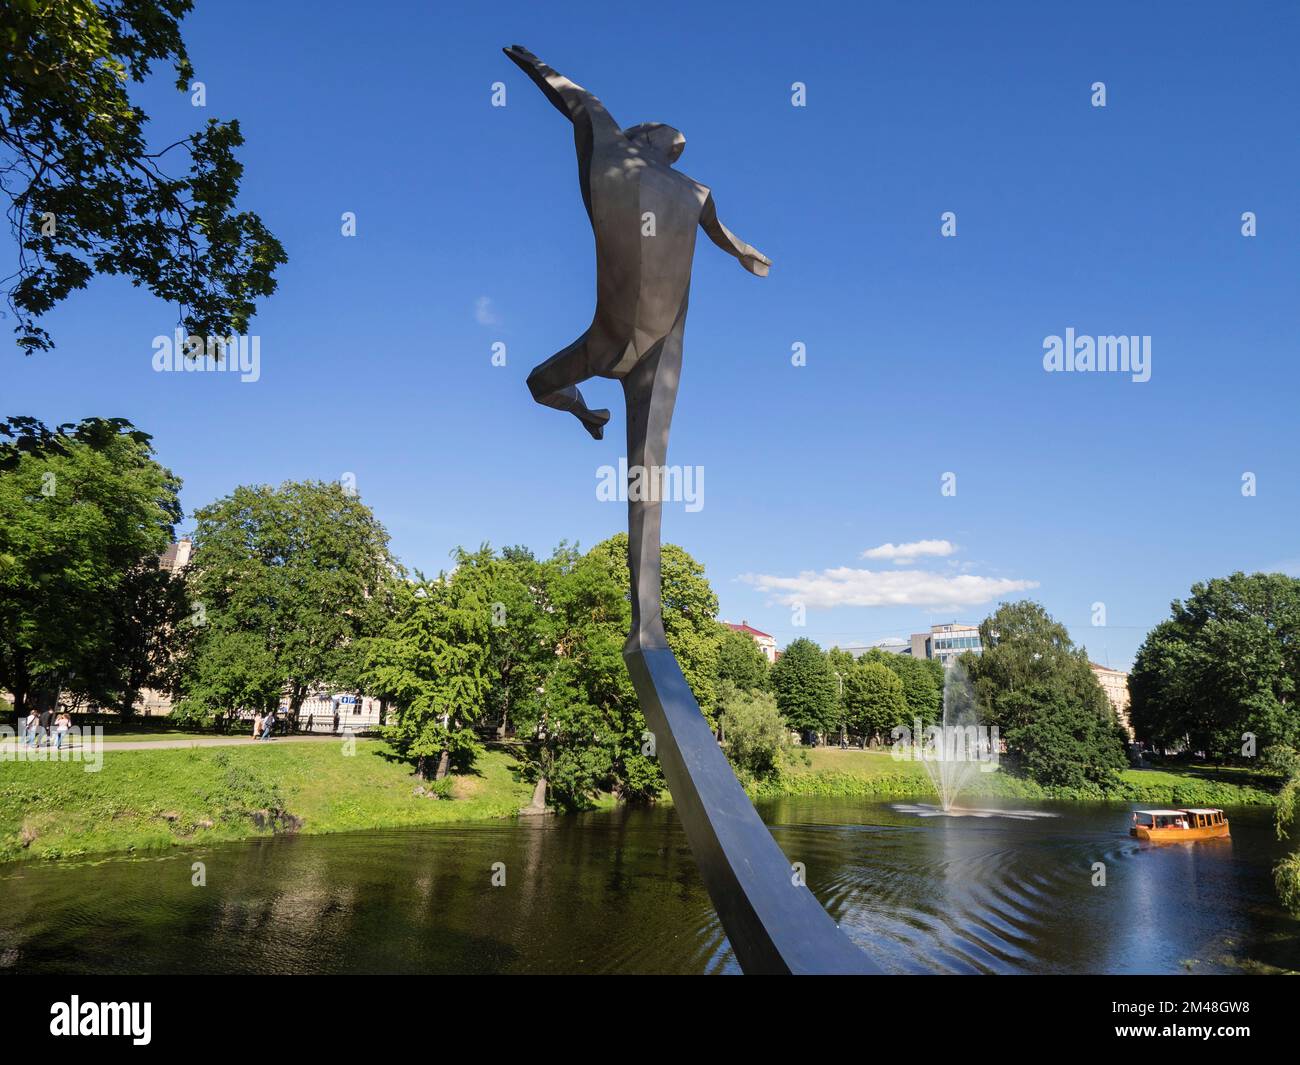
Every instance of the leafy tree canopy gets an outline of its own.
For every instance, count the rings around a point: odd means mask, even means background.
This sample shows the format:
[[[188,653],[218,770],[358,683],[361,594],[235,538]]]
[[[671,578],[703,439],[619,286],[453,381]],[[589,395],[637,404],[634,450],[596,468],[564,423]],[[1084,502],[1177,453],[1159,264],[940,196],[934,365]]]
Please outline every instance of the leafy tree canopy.
[[[962,655],[961,662],[973,682],[976,709],[984,725],[997,724],[1017,766],[1039,784],[1085,786],[1094,791],[1105,791],[1117,784],[1117,772],[1127,764],[1123,733],[1111,705],[1091,669],[1085,650],[1075,647],[1067,630],[1038,604],[1027,600],[1003,604],[980,625],[982,655]]]
[[[1300,738],[1300,716],[1295,707],[1300,677],[1300,580],[1280,573],[1235,574],[1193,585],[1188,601],[1173,601],[1170,616],[1151,630],[1139,651],[1130,677],[1131,719],[1139,737],[1156,745],[1175,747],[1185,744],[1218,757],[1240,754],[1246,733],[1253,734],[1256,751],[1273,744],[1295,745]]]
[[[20,712],[32,691],[59,686],[111,702],[131,684],[131,677],[152,674],[147,666],[133,674],[129,659],[139,648],[132,643],[130,621],[139,586],[171,539],[175,523],[180,520],[179,480],[154,460],[148,436],[122,420],[93,419],[51,430],[32,419],[19,418],[0,423],[0,629],[0,684],[12,691]]]
[[[347,689],[359,687],[362,666],[359,639],[379,633],[389,617],[397,567],[389,552],[387,533],[364,502],[337,483],[307,481],[271,486],[245,486],[197,511],[189,581],[191,595],[204,621],[194,628],[178,713],[207,719],[242,709],[269,709],[285,697],[294,715],[313,686],[321,683]],[[227,658],[235,646],[246,649],[241,663],[231,663]]]
[[[473,568],[459,568],[452,575],[400,585],[396,595],[396,614],[381,636],[365,641],[363,675],[366,686],[394,703],[394,719],[384,733],[404,756],[414,760],[422,776],[442,779],[453,760],[467,766],[481,749],[472,726],[484,714],[489,687],[489,607],[483,595],[483,583]]]
[[[720,682],[728,681],[741,691],[759,691],[767,686],[769,666],[766,658],[750,636],[721,624],[721,635],[718,650],[718,678]]]
[[[907,711],[907,720],[901,723],[911,727],[914,719],[919,718],[924,726],[932,724],[941,716],[944,681],[944,668],[938,660],[913,658],[910,654],[894,654],[878,648],[872,648],[859,658],[858,662],[872,662],[885,666],[901,680]]]
[[[129,99],[128,84],[142,82],[156,62],[171,66],[178,90],[190,90],[194,72],[178,27],[192,0],[0,0],[0,191],[9,200],[8,218],[18,253],[17,267],[7,278],[7,300],[17,319],[18,346],[29,353],[54,346],[36,320],[98,273],[122,275],[180,307],[187,332],[206,337],[244,333],[258,299],[275,291],[274,269],[287,260],[282,247],[256,214],[235,209],[243,169],[234,152],[244,142],[237,122],[211,119],[200,129],[168,146],[152,151],[144,134],[149,117]]]
[[[563,546],[552,561],[559,571],[550,587],[556,662],[542,696],[543,720],[539,727],[551,759],[555,800],[562,805],[583,806],[597,790],[608,788],[630,803],[657,798],[664,785],[658,762],[646,748],[647,728],[621,653],[630,628],[630,610],[626,534],[619,534],[593,547],[585,556]],[[699,563],[677,545],[664,544],[662,565],[663,613],[667,639],[707,719],[716,726],[719,627],[716,622],[717,600]]]
[[[765,692],[733,689],[722,704],[721,713],[726,738],[725,751],[741,779],[758,780],[774,777],[779,773],[781,752],[789,744],[789,735],[773,696]]]
[[[903,682],[897,674],[879,661],[864,659],[853,663],[845,675],[843,699],[847,728],[853,733],[871,738],[887,735],[896,725],[911,726],[909,709],[905,698]]]
[[[801,731],[827,732],[838,727],[839,684],[830,660],[817,644],[805,637],[792,642],[772,668],[770,682],[779,708],[789,727]]]

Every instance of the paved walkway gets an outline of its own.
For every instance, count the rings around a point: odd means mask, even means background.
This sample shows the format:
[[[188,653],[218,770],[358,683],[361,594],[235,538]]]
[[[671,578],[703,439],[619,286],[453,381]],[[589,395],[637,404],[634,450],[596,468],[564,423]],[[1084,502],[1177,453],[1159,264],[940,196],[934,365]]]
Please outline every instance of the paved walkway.
[[[197,747],[214,747],[248,745],[263,742],[254,740],[251,736],[195,736],[164,740],[115,742],[106,737],[102,748],[107,751],[173,749]],[[287,743],[321,743],[342,741],[343,735],[294,735],[279,737],[267,742],[272,744]],[[13,748],[16,740],[0,740],[0,751]],[[72,747],[85,746],[82,741]],[[367,738],[358,736],[358,740]]]

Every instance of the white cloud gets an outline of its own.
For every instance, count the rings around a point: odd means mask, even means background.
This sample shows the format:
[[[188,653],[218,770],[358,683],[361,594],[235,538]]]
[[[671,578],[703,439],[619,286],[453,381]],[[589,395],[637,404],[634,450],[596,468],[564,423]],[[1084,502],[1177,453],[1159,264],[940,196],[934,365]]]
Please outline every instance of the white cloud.
[[[480,325],[489,326],[499,324],[500,320],[489,296],[484,295],[479,297],[475,300],[474,309],[475,319]]]
[[[907,564],[920,557],[947,557],[957,550],[953,543],[945,539],[931,539],[898,544],[886,543],[866,550],[862,553],[861,558],[876,560],[889,560],[898,565]]]
[[[739,578],[774,598],[777,603],[789,606],[798,603],[810,608],[903,606],[954,609],[982,604],[1039,586],[1037,581],[988,577],[968,574],[952,575],[916,570],[874,570],[840,567],[819,571],[806,571],[791,577],[761,574],[744,574]]]

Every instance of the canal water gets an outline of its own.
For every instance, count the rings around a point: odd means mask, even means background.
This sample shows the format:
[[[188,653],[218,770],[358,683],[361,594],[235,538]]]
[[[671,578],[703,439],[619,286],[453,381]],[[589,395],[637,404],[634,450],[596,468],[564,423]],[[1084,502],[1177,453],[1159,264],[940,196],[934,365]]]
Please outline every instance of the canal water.
[[[671,806],[657,808],[335,835],[285,837],[174,852],[151,858],[0,865],[0,973],[725,973],[738,971]],[[1153,846],[1128,837],[1129,806],[979,801],[997,817],[923,817],[906,803],[801,797],[764,803],[759,809],[791,862],[803,863],[808,885],[847,933],[891,973],[1213,973],[1300,971],[1300,923],[1280,909],[1273,892],[1270,868],[1286,848],[1274,839],[1268,809],[1230,809],[1231,840]]]

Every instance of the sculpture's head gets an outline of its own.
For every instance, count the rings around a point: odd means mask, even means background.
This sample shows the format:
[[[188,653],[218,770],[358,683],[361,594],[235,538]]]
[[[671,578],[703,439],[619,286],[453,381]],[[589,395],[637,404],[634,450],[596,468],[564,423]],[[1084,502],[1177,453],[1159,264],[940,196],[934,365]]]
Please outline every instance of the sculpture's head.
[[[673,127],[660,123],[642,123],[624,130],[625,135],[640,147],[670,164],[678,159],[684,149],[686,140],[683,134]]]

